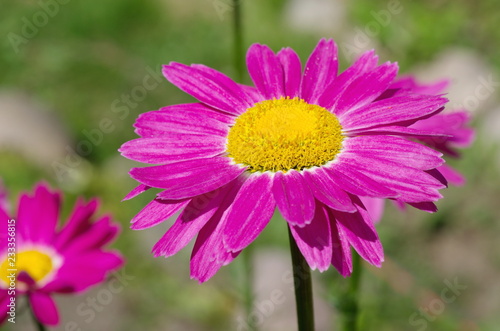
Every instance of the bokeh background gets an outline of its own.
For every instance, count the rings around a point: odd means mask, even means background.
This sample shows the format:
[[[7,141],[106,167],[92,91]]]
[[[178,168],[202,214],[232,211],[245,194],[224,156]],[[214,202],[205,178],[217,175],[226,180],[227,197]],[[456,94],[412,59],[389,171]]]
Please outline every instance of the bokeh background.
[[[173,220],[151,229],[137,232],[128,228],[129,221],[156,193],[148,192],[128,202],[119,202],[135,185],[126,172],[136,164],[121,157],[117,150],[122,143],[135,137],[132,125],[138,114],[171,104],[193,101],[161,77],[160,65],[173,61],[205,64],[234,77],[232,16],[234,7],[230,0],[132,0],[110,1],[46,0],[0,0],[0,173],[14,205],[20,191],[27,191],[40,179],[65,192],[65,216],[78,196],[102,198],[101,213],[112,213],[123,229],[114,247],[121,250],[129,262],[117,276],[123,286],[111,293],[108,283],[76,297],[57,296],[62,312],[62,325],[54,330],[247,330],[242,301],[245,287],[251,281],[256,297],[252,319],[264,330],[295,330],[295,306],[291,287],[287,232],[284,221],[277,215],[251,248],[251,269],[245,273],[241,257],[203,285],[189,279],[190,246],[170,259],[153,258],[149,251]],[[500,150],[500,55],[499,2],[495,0],[437,0],[407,1],[384,0],[240,0],[245,48],[253,42],[266,43],[276,51],[289,45],[305,60],[321,36],[335,39],[340,47],[341,66],[345,69],[360,52],[375,47],[382,61],[398,61],[402,73],[414,73],[425,83],[445,78],[451,79],[449,109],[465,108],[471,112],[478,135],[472,147],[464,151],[462,159],[450,162],[467,177],[467,185],[446,189],[437,214],[430,215],[413,209],[404,214],[390,205],[378,229],[388,258],[381,270],[364,265],[361,293],[361,330],[498,330],[500,323],[500,253],[498,241],[500,226]],[[345,288],[347,281],[332,270],[314,274],[318,330],[336,330],[336,296]],[[2,330],[33,330],[27,313],[14,325],[3,325]],[[442,301],[444,288],[454,287],[454,299]]]

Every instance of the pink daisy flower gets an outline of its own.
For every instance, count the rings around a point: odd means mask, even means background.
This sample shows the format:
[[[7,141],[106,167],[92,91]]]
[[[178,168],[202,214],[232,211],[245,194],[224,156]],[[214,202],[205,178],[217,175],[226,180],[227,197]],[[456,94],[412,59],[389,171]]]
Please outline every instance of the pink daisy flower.
[[[9,317],[9,304],[13,295],[11,289],[13,279],[17,279],[15,297],[27,296],[35,316],[43,325],[57,325],[59,321],[58,311],[52,293],[79,293],[105,280],[108,274],[123,265],[123,258],[116,252],[104,247],[115,238],[119,230],[118,226],[111,222],[110,216],[104,216],[93,222],[93,217],[99,203],[94,199],[87,203],[79,198],[67,223],[62,227],[57,227],[62,195],[58,192],[51,192],[46,184],[38,184],[35,189],[33,195],[21,194],[17,215],[10,216],[4,208],[0,208],[0,306],[2,322]],[[13,256],[12,251],[15,247],[15,266],[11,266]]]
[[[332,264],[344,277],[352,272],[351,246],[369,263],[379,267],[383,259],[383,248],[360,196],[398,199],[425,210],[443,196],[437,191],[445,187],[444,180],[436,168],[442,165],[441,153],[405,138],[410,135],[426,135],[427,131],[410,128],[411,124],[439,113],[447,100],[439,96],[411,94],[376,100],[386,91],[397,75],[398,66],[390,63],[377,64],[378,59],[372,50],[364,54],[349,68],[338,76],[337,45],[331,40],[321,40],[310,56],[303,71],[297,54],[287,47],[276,54],[265,45],[253,44],[247,52],[247,67],[255,87],[240,85],[216,70],[197,64],[189,66],[177,63],[164,66],[163,73],[171,83],[196,98],[200,102],[170,106],[140,115],[135,124],[139,138],[126,143],[119,149],[126,158],[155,165],[131,169],[130,175],[141,184],[125,198],[131,198],[152,187],[163,189],[152,201],[132,219],[132,229],[142,229],[157,225],[177,212],[182,211],[176,221],[153,248],[153,255],[167,257],[175,254],[197,236],[191,256],[191,277],[203,282],[213,276],[221,267],[229,263],[258,236],[268,223],[277,207],[285,219],[298,246],[311,268],[324,271]]]
[[[461,157],[458,148],[465,148],[471,145],[474,139],[475,133],[473,129],[469,127],[470,117],[469,113],[464,110],[454,110],[449,112],[443,113],[418,121],[410,126],[412,129],[433,132],[439,135],[435,136],[415,136],[413,139],[421,142],[441,152],[446,156],[454,158]],[[450,83],[446,80],[440,81],[433,84],[421,84],[412,76],[408,76],[397,79],[386,92],[385,95],[402,95],[414,93],[419,94],[436,95],[443,92]],[[362,201],[367,208],[374,222],[378,223],[382,216],[384,209],[384,201],[381,199],[363,197]],[[437,168],[447,181],[458,186],[465,184],[465,178],[457,171],[448,165],[444,164]],[[397,206],[404,209],[405,205],[404,202],[396,201]]]

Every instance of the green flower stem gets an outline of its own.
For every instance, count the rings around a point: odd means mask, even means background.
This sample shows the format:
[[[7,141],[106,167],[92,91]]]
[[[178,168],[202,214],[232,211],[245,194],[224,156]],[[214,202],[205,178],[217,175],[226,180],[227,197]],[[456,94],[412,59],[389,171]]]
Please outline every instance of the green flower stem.
[[[238,83],[242,83],[245,63],[244,59],[243,42],[242,24],[241,13],[241,0],[233,0],[233,38],[234,68],[236,69],[237,79]]]
[[[298,326],[298,331],[314,331],[314,313],[311,274],[310,268],[300,251],[289,229],[289,237],[294,279],[297,318]]]
[[[341,298],[338,308],[341,315],[342,331],[354,331],[358,330],[357,324],[359,312],[359,289],[362,272],[361,259],[359,255],[355,251],[353,254],[353,271],[349,279],[349,285],[347,290]]]

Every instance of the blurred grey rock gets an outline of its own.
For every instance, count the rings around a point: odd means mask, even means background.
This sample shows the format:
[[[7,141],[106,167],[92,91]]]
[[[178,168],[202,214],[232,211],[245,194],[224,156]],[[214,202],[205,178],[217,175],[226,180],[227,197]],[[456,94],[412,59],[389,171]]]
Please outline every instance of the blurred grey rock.
[[[487,112],[493,105],[498,103],[495,96],[498,92],[500,85],[500,80],[493,69],[479,53],[468,49],[458,48],[449,48],[438,54],[432,62],[427,64],[421,65],[415,68],[414,72],[423,82],[432,82],[445,79],[449,79],[450,83],[447,96],[450,100],[448,109],[465,109],[475,114]]]
[[[330,35],[341,30],[345,23],[346,19],[346,6],[343,0],[291,0],[286,4],[285,11],[285,21],[290,27],[296,30],[320,34],[326,34]]]
[[[296,313],[293,278],[290,254],[285,251],[277,249],[263,249],[255,251],[253,264],[254,266],[254,286],[255,296],[254,309],[249,318],[257,324],[259,330],[263,331],[296,330]],[[332,309],[320,296],[324,292],[321,288],[321,284],[318,279],[315,279],[313,271],[313,285],[315,314],[316,330],[330,330],[334,322],[332,316],[333,316]],[[246,330],[244,317],[240,316],[237,318],[238,324],[238,330]]]
[[[20,93],[4,92],[0,92],[0,150],[7,149],[21,154],[28,159],[42,166],[50,166],[53,160],[64,157],[66,147],[69,143],[69,138],[63,128],[54,115],[43,106],[28,96]]]
[[[53,112],[36,100],[23,93],[11,91],[0,91],[0,151],[9,151],[21,155],[26,159],[51,173],[63,188],[76,191],[87,182],[91,170],[89,163],[79,156],[71,147],[71,141],[67,132]]]

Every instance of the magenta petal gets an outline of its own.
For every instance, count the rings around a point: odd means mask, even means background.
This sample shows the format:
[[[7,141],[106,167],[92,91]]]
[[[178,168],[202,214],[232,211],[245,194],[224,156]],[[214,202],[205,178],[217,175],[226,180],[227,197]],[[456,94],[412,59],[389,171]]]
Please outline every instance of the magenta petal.
[[[155,226],[164,221],[186,206],[190,201],[189,199],[185,200],[163,200],[156,198],[146,205],[131,221],[131,228],[135,230],[140,230]]]
[[[326,271],[331,263],[332,255],[332,243],[329,216],[327,211],[321,203],[317,203],[314,217],[311,223],[302,227],[289,225],[290,230],[301,252],[311,269],[317,269],[320,271]]]
[[[9,302],[10,304],[11,297],[8,293],[8,290],[4,289],[0,289],[0,325],[4,323],[7,318],[11,318],[8,314],[9,309],[10,311],[10,307],[8,307]]]
[[[163,164],[189,160],[203,158],[209,158],[224,153],[225,149],[225,137],[210,135],[210,136],[175,133],[160,137],[146,138],[140,138],[129,141],[123,144],[119,150],[124,157],[136,161],[152,164]]]
[[[358,201],[354,201],[358,209],[358,213],[344,213],[336,211],[332,211],[333,214],[337,222],[339,233],[348,240],[361,257],[374,266],[380,267],[384,259],[383,249],[373,223],[368,213],[360,201],[354,197]]]
[[[336,105],[334,112],[340,114],[339,118],[343,118],[346,117],[356,109],[368,105],[384,92],[396,76],[397,74],[398,68],[397,64],[386,63],[378,67],[372,71],[356,79],[346,88],[342,94],[338,96],[339,100]]]
[[[438,211],[438,209],[436,205],[432,202],[422,202],[418,203],[407,203],[417,209],[431,213],[434,213]]]
[[[252,80],[265,99],[270,99],[274,98],[278,99],[285,96],[284,85],[283,69],[277,57],[267,45],[254,44],[248,49],[246,60],[249,73]]]
[[[410,96],[396,97],[374,102],[348,112],[339,117],[343,127],[347,131],[363,129],[384,125],[409,125],[420,119],[440,111],[441,107],[447,102],[447,98],[419,95],[414,95]]]
[[[435,168],[443,164],[444,160],[441,158],[442,154],[430,148],[418,143],[398,137],[390,136],[359,136],[344,140],[344,155],[364,155],[375,158],[389,160],[399,163],[409,165],[412,167],[423,170],[427,170]]]
[[[293,98],[299,96],[299,92],[301,81],[301,63],[299,58],[297,54],[290,48],[283,48],[277,55],[280,62],[283,68],[284,74],[284,81],[285,93],[287,97]]]
[[[385,207],[385,200],[383,199],[364,197],[359,197],[369,214],[371,219],[375,224],[379,223],[382,218]]]
[[[336,109],[336,105],[340,100],[338,96],[342,95],[348,86],[357,78],[365,73],[370,71],[376,67],[378,59],[373,50],[366,52],[350,67],[342,73],[324,90],[322,95],[318,98],[318,104],[324,108],[332,110],[338,116],[342,115],[342,112]]]
[[[259,101],[264,101],[265,99],[260,93],[260,92],[256,87],[252,86],[244,85],[242,84],[238,84],[248,95],[250,98],[251,102],[256,103],[261,102]]]
[[[330,210],[329,215],[331,232],[332,242],[332,258],[331,262],[334,267],[338,270],[341,275],[345,277],[350,275],[353,269],[352,262],[351,246],[350,245],[347,237],[345,231],[339,230],[335,217]]]
[[[291,170],[286,173],[278,172],[274,175],[272,191],[277,205],[284,218],[292,225],[303,226],[310,223],[314,216],[315,204],[314,197],[306,182],[300,173],[295,170]]]
[[[90,228],[91,224],[91,219],[93,215],[96,211],[98,207],[98,202],[95,198],[87,203],[82,199],[78,199],[68,221],[58,234],[55,239],[54,246],[56,249],[61,250],[72,242],[74,238],[78,237],[79,234],[86,231]]]
[[[168,106],[156,111],[152,111],[144,113],[139,116],[134,124],[137,134],[143,137],[158,137],[167,136],[176,133],[208,135],[213,135],[225,137],[229,129],[229,125],[234,122],[234,117],[223,113],[217,110],[200,103],[192,103],[190,104],[183,104]]]
[[[24,194],[21,196],[18,208],[17,230],[22,240],[34,243],[50,243],[54,235],[56,225],[58,220],[61,197],[59,193],[53,193],[49,191],[46,184],[38,184],[33,197]]]
[[[385,187],[376,181],[350,166],[349,162],[338,162],[331,165],[331,167],[324,167],[333,182],[337,183],[337,185],[347,192],[360,196],[376,197],[381,198],[393,198],[398,196],[399,194],[389,188]]]
[[[445,177],[447,181],[457,186],[461,186],[465,184],[465,179],[463,175],[462,175],[457,171],[451,167],[445,164],[437,168],[440,173]]]
[[[119,231],[119,227],[115,224],[111,222],[110,216],[105,216],[98,221],[93,223],[90,228],[86,231],[81,233],[65,247],[65,254],[69,254],[71,252],[78,252],[87,251],[95,249],[99,249],[114,239],[117,235]]]
[[[224,187],[200,196],[193,198],[179,216],[174,224],[168,230],[164,235],[155,245],[152,251],[155,257],[163,256],[168,257],[174,255],[188,244],[191,240],[212,217],[217,211],[228,191],[232,186],[232,182]]]
[[[304,171],[304,177],[315,197],[330,208],[346,212],[355,212],[357,209],[352,203],[349,195],[336,184],[328,173],[326,173],[326,170],[321,167],[311,171]]]
[[[249,97],[235,82],[225,75],[215,70],[204,67],[204,69],[200,66],[192,67],[177,63],[170,63],[172,64],[163,66],[163,73],[168,80],[182,90],[196,98],[200,101],[210,106],[235,115],[241,114],[248,108],[252,106],[249,102]]]
[[[214,216],[200,231],[194,246],[190,262],[191,274],[191,278],[197,279],[201,284],[209,279],[223,266],[228,264],[238,256],[240,252],[229,252],[224,247],[222,232],[225,225],[225,222],[219,218],[220,214],[216,213],[219,215]]]
[[[215,157],[215,158],[191,160],[177,163],[143,168],[133,168],[130,172],[131,177],[143,184],[148,186],[166,189],[157,195],[160,199],[175,200],[188,198],[211,191],[226,184],[245,171],[245,168],[232,164],[232,159],[225,157]]]
[[[437,132],[423,130],[415,129],[411,127],[397,126],[380,126],[382,127],[366,128],[359,129],[347,131],[347,136],[352,137],[363,135],[392,135],[405,136],[413,138],[420,140],[427,139],[446,139],[452,136]]]
[[[302,79],[301,90],[301,96],[306,102],[315,104],[328,86],[334,81],[337,75],[338,67],[337,45],[331,40],[321,39],[307,61]]]
[[[47,284],[43,289],[46,291],[54,291],[63,293],[74,292],[80,292],[93,285],[103,282],[109,273],[119,268],[124,262],[123,258],[117,252],[109,251],[105,252],[101,250],[92,250],[83,254],[80,252],[73,252],[69,255],[64,257],[65,261],[59,270],[54,282]]]
[[[272,193],[273,179],[268,173],[257,173],[252,175],[246,180],[238,193],[227,214],[224,215],[223,219],[226,223],[223,233],[223,237],[226,247],[229,251],[236,252],[243,249],[247,246],[258,236],[268,223],[273,215],[276,204]]]
[[[222,266],[231,262],[240,252],[231,253],[227,250],[224,244],[223,237],[223,232],[227,222],[227,217],[223,217],[230,211],[230,208],[244,182],[246,175],[241,175],[238,179],[228,185],[228,191],[222,201],[217,211],[201,230],[198,235],[193,249],[190,263],[191,271],[191,277],[203,282],[211,278]]]
[[[140,184],[128,193],[122,200],[123,201],[125,201],[133,198],[141,194],[151,188],[151,187],[141,184]]]
[[[379,183],[380,186],[389,188],[399,194],[398,199],[407,202],[413,202],[436,201],[442,197],[437,190],[447,187],[429,173],[401,164],[390,161],[366,157],[358,156],[343,160],[349,164],[350,169],[361,172]],[[346,153],[342,156],[346,157]]]
[[[30,305],[32,309],[35,316],[40,323],[44,325],[55,326],[59,323],[59,316],[56,304],[54,300],[49,296],[49,294],[38,291],[33,291],[29,296]]]

